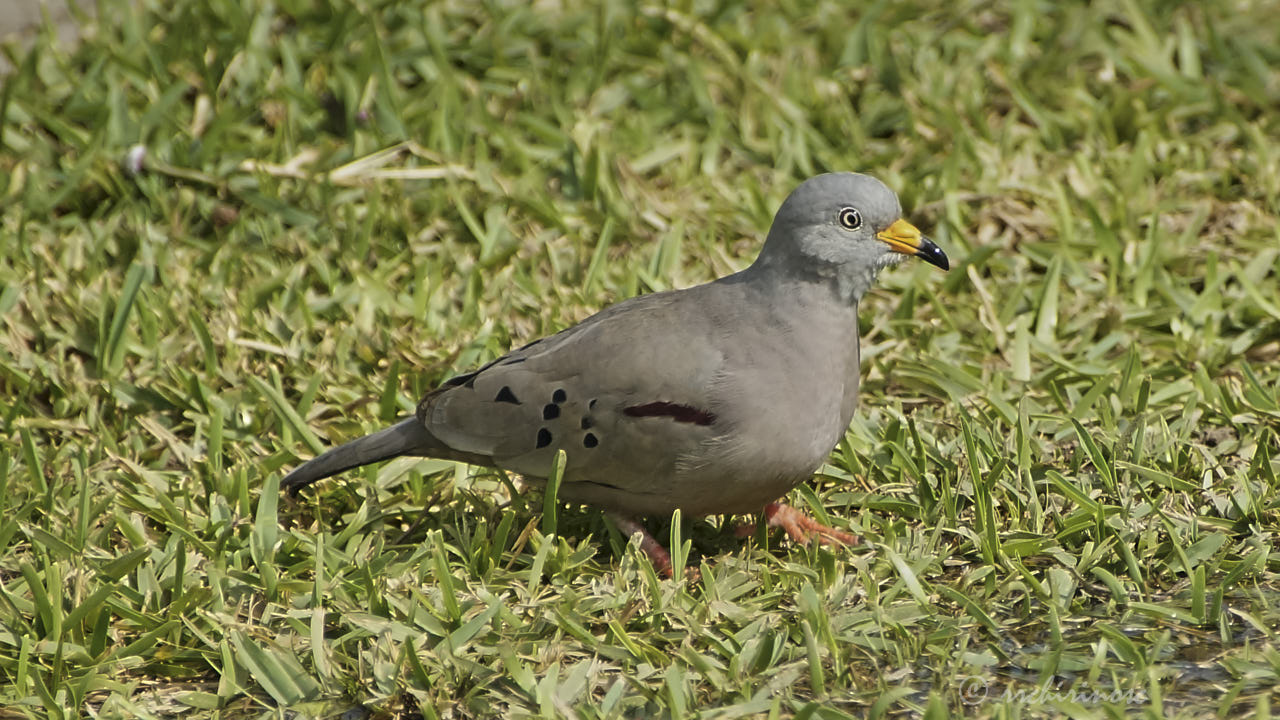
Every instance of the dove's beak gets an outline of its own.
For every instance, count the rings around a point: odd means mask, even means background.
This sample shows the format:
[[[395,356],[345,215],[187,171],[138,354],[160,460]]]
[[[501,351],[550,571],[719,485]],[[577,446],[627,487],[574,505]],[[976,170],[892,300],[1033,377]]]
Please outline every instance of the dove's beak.
[[[923,260],[944,270],[949,270],[949,262],[944,252],[931,240],[923,235],[915,226],[903,219],[898,219],[887,228],[877,234],[877,238],[889,245],[893,251],[918,257]]]

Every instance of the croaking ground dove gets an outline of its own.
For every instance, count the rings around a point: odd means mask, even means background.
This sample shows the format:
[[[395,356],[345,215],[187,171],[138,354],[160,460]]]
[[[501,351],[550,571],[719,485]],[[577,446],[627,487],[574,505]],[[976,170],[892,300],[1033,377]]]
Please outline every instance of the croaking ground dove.
[[[280,483],[289,492],[351,468],[404,455],[451,459],[509,470],[535,481],[546,477],[559,448],[568,455],[558,497],[606,510],[626,534],[642,533],[642,546],[660,571],[670,573],[669,555],[635,519],[640,516],[669,514],[678,508],[687,516],[760,512],[796,540],[855,543],[852,535],[820,524],[778,500],[819,468],[847,429],[857,402],[860,369],[857,304],[881,270],[912,254],[945,270],[949,263],[942,250],[902,217],[897,195],[878,180],[856,173],[833,173],[810,178],[793,191],[778,210],[758,259],[745,270],[696,287],[635,297],[605,309],[577,325],[524,346],[476,370],[448,380],[421,400],[415,416],[330,450],[294,469]]]

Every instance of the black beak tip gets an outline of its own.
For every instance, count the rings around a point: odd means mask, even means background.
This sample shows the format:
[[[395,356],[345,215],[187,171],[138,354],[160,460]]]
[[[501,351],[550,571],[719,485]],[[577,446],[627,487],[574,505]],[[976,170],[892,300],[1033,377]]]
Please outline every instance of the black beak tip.
[[[917,257],[945,271],[949,270],[949,261],[942,249],[931,240],[927,238],[922,238],[921,244],[918,252]]]

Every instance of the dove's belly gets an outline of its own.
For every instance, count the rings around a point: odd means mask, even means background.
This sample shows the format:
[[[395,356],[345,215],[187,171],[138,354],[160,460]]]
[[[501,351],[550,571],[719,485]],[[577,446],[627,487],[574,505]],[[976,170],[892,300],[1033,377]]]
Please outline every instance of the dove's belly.
[[[736,437],[722,439],[713,447],[704,448],[705,452],[674,467],[636,467],[633,472],[619,470],[606,478],[566,477],[559,494],[566,500],[637,515],[666,515],[679,508],[686,516],[755,513],[813,475],[839,439],[837,433],[825,436],[778,440],[768,448],[747,448]]]

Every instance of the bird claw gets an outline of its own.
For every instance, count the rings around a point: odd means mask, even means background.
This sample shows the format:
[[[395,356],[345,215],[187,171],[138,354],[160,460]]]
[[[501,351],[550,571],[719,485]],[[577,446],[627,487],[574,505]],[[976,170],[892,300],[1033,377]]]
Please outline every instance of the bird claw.
[[[806,543],[815,538],[820,544],[845,546],[860,544],[860,537],[822,524],[803,512],[782,502],[772,502],[764,508],[763,514],[769,527],[781,527],[792,540],[798,543]],[[608,515],[627,538],[640,533],[639,547],[649,558],[659,577],[670,579],[674,576],[671,556],[665,547],[645,529],[643,525],[634,518],[612,512]],[[740,538],[749,536],[756,531],[755,523],[745,523],[735,526],[735,535]],[[687,580],[696,581],[702,577],[697,567],[686,567],[683,574]]]
[[[860,543],[860,538],[849,533],[821,524],[803,512],[784,503],[774,502],[766,506],[763,513],[769,527],[781,527],[794,542],[805,543],[815,538],[823,545],[855,545]],[[746,537],[755,532],[756,525],[752,523],[738,525],[735,529],[735,536]]]

